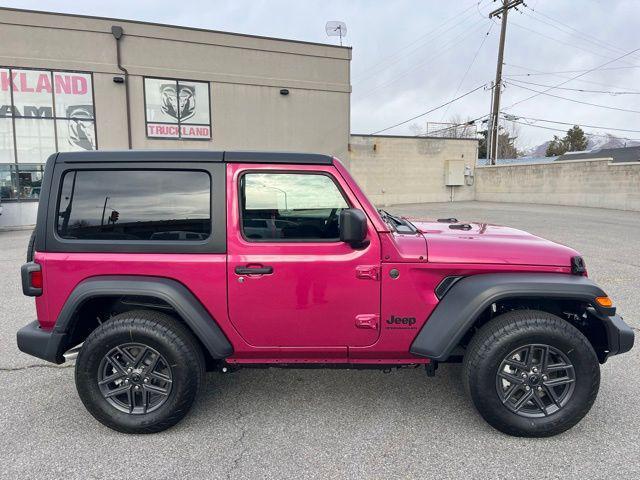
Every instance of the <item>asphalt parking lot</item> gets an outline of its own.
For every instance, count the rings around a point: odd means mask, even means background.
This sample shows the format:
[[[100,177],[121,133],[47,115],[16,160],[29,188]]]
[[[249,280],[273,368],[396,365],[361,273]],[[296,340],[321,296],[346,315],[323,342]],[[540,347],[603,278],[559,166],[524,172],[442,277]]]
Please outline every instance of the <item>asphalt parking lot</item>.
[[[75,391],[72,365],[50,366],[16,350],[15,331],[36,317],[33,300],[22,296],[19,275],[30,231],[0,232],[0,450],[2,457],[0,478],[199,478],[337,478],[547,478],[616,479],[640,478],[640,348],[609,360],[602,368],[601,392],[592,410],[580,424],[564,434],[550,439],[520,439],[508,437],[490,428],[473,409],[463,394],[459,366],[442,366],[435,378],[427,378],[423,369],[396,370],[388,374],[376,371],[290,370],[249,370],[228,374],[209,374],[204,392],[192,413],[174,429],[150,436],[126,436],[103,427],[86,412]],[[591,276],[608,292],[629,324],[640,328],[640,213],[568,207],[463,202],[451,204],[414,205],[391,208],[394,212],[429,218],[454,216],[461,220],[477,220],[519,227],[575,248],[583,253]]]

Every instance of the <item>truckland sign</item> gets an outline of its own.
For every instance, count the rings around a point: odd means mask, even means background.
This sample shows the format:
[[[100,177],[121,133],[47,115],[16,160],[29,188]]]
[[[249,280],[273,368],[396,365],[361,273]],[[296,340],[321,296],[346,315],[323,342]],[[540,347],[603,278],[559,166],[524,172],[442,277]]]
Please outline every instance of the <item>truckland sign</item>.
[[[144,78],[145,95],[146,127],[147,137],[154,138],[183,139],[203,139],[207,140],[211,138],[210,105],[209,84],[205,82],[199,82],[153,78]]]
[[[92,150],[96,149],[95,125],[92,80],[91,74],[84,73],[6,68],[0,68],[0,133],[4,154],[10,154],[9,150],[18,151],[18,161],[35,161],[40,162],[53,151]]]

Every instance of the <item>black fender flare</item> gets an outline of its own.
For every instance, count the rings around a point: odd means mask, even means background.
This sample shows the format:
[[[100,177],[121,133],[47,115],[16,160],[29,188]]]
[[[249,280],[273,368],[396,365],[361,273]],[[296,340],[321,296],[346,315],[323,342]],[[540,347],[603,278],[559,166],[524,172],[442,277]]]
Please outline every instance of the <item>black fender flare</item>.
[[[478,274],[462,278],[451,286],[429,317],[412,343],[410,350],[412,354],[438,361],[445,361],[474,323],[480,314],[493,303],[508,298],[543,298],[582,301],[593,305],[601,316],[606,317],[615,315],[615,308],[600,308],[594,302],[595,297],[606,296],[605,292],[587,277],[567,274],[531,273],[493,273],[491,274]]]
[[[219,326],[202,304],[184,285],[177,281],[169,278],[146,276],[124,276],[114,275],[91,277],[80,282],[74,289],[65,302],[53,330],[53,334],[65,336],[70,333],[75,312],[88,300],[98,297],[125,295],[130,296],[145,296],[158,298],[170,305],[191,329],[213,358],[218,359],[230,356],[233,352],[233,347]]]

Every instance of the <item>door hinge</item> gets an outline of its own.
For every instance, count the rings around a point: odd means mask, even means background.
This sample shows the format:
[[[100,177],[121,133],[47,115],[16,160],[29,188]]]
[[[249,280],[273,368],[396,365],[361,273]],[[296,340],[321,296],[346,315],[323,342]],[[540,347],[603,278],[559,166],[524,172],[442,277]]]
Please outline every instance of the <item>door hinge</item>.
[[[380,316],[377,314],[361,314],[356,316],[355,324],[357,328],[370,329],[378,329],[378,327]]]
[[[360,279],[364,279],[379,280],[380,276],[380,267],[376,265],[360,265],[356,267],[356,277]]]

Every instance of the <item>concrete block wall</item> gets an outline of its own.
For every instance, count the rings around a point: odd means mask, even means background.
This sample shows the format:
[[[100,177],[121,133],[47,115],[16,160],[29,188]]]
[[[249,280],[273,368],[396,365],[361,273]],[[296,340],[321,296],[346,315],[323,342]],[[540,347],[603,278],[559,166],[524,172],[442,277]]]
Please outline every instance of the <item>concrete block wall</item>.
[[[460,139],[417,137],[351,135],[349,144],[350,172],[375,205],[379,206],[416,203],[473,200],[475,195],[473,186],[468,185],[449,187],[445,185],[445,169],[447,160],[462,160],[473,169],[476,163],[478,142],[474,139]]]
[[[606,208],[624,210],[640,211],[640,163],[612,163],[611,159],[599,159],[553,162],[545,164],[530,164],[487,166],[477,167],[475,171],[475,200],[481,201],[549,204]]]

